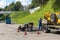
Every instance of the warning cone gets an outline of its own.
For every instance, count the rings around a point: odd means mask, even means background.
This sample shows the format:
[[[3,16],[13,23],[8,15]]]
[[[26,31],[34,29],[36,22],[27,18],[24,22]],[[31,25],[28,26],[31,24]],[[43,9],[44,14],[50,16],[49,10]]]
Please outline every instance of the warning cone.
[[[21,31],[17,30],[18,33]]]
[[[27,32],[25,31],[24,35],[27,35]]]
[[[37,32],[38,36],[40,34],[38,30]]]
[[[18,32],[19,32],[19,31],[18,30]]]

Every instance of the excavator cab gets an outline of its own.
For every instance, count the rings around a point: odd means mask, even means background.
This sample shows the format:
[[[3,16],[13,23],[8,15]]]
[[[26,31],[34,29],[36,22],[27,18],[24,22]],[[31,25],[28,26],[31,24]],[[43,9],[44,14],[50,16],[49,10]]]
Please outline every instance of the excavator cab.
[[[47,13],[43,16],[45,17],[43,18],[47,20],[47,24],[50,25],[56,25],[60,24],[60,13]]]
[[[50,18],[50,22],[51,20],[52,24],[57,24],[57,15],[55,13],[51,13]]]

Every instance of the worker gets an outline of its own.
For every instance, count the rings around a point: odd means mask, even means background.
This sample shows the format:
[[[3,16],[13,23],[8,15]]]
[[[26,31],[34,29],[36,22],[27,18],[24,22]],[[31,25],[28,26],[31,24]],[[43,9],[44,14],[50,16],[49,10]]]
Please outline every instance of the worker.
[[[31,23],[28,23],[28,28],[27,26],[28,30],[29,31],[33,31],[33,24],[34,26],[33,22],[29,22]]]
[[[19,26],[17,30],[17,32],[20,32],[21,30],[21,26]]]
[[[27,24],[23,24],[25,25],[23,27],[19,26],[17,30],[18,32],[23,31],[25,31],[27,28]]]
[[[39,28],[38,29],[39,31],[42,30],[42,19],[40,17],[39,22]]]

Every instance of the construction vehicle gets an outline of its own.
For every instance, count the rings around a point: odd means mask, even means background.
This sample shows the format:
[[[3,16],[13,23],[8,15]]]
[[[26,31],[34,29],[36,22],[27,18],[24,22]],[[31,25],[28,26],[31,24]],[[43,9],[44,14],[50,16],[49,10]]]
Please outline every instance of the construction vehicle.
[[[43,27],[42,28],[45,33],[49,33],[51,30],[56,31],[60,31],[60,13],[59,12],[55,13],[51,13],[49,12],[44,14],[44,19],[42,21]]]

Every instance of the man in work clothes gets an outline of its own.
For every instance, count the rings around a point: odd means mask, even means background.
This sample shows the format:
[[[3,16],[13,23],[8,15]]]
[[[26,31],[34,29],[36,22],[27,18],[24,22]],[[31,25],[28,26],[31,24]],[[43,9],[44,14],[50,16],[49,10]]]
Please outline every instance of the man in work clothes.
[[[39,26],[38,30],[40,31],[42,28],[42,19],[40,18],[39,22]]]

